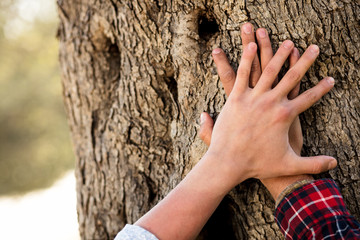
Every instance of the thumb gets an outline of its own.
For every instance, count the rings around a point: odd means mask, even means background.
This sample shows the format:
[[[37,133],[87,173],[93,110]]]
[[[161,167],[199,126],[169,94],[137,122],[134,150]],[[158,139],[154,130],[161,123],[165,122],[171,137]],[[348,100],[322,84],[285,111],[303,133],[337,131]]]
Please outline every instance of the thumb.
[[[214,122],[210,115],[208,113],[204,112],[201,115],[201,120],[199,134],[200,139],[208,146],[210,145],[211,141],[211,137],[214,124]]]
[[[321,155],[322,156],[304,157],[297,157],[296,162],[294,168],[294,175],[307,173],[308,174],[318,174],[332,169],[336,167],[337,166],[337,162],[334,158],[329,156]]]

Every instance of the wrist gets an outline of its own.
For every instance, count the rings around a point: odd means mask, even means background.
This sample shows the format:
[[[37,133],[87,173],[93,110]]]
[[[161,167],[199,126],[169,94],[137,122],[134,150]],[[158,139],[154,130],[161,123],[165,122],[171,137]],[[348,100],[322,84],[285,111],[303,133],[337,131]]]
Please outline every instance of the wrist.
[[[310,175],[299,175],[295,176],[287,176],[279,177],[275,178],[263,179],[261,181],[268,190],[274,199],[276,201],[279,197],[279,196],[286,188],[295,183],[300,181],[307,180],[313,180],[313,177]]]
[[[218,162],[215,156],[205,155],[178,185],[159,203],[149,212],[136,222],[136,225],[140,226],[156,235],[160,239],[194,239],[198,234],[224,197],[232,188],[222,171],[219,171]]]
[[[303,186],[308,184],[314,181],[316,181],[312,178],[310,179],[306,179],[295,182],[292,184],[288,186],[280,193],[275,202],[275,208],[277,208],[278,204],[288,195],[295,191],[297,189],[303,187]]]
[[[203,157],[196,165],[186,178],[196,178],[196,184],[201,186],[201,188],[209,188],[213,193],[217,193],[224,196],[234,187],[239,183],[246,179],[241,178],[242,174],[240,173],[234,175],[234,171],[232,167],[225,163],[225,161],[216,154],[209,152],[207,152]]]

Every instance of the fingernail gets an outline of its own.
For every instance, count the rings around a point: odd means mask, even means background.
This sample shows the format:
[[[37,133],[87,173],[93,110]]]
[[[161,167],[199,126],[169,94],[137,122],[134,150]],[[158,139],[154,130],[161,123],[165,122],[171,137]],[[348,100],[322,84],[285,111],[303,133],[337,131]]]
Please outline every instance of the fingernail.
[[[335,159],[331,161],[328,166],[328,169],[332,169],[336,167],[337,166],[337,162]]]
[[[222,50],[219,48],[217,48],[213,50],[212,53],[213,54],[217,54],[221,53]]]
[[[200,120],[200,126],[201,124],[202,126],[205,121],[205,113],[201,113]]]
[[[243,29],[245,34],[251,34],[252,30],[252,28],[251,24],[248,23],[244,25]]]
[[[283,44],[284,48],[288,49],[292,47],[293,43],[292,41],[288,40],[286,40]]]
[[[319,47],[316,45],[311,45],[310,48],[310,52],[315,53],[313,54],[318,54],[319,52]]]
[[[334,78],[330,77],[329,78],[328,76],[327,81],[330,85],[334,86],[335,82]]]
[[[259,29],[258,32],[260,38],[265,38],[267,34],[265,29]]]

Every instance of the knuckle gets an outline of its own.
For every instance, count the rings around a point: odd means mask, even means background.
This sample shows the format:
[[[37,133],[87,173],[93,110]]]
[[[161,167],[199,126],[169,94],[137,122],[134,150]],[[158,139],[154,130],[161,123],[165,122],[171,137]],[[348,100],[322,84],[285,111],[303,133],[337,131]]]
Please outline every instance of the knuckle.
[[[260,66],[259,62],[255,61],[252,63],[251,70],[251,72],[256,72],[260,70]]]
[[[276,122],[283,122],[288,121],[291,116],[292,116],[292,112],[293,112],[291,108],[285,105],[280,106],[276,113]]]
[[[276,98],[272,96],[268,96],[264,101],[264,104],[265,108],[269,108],[269,107],[274,105],[277,99]]]
[[[308,49],[307,49],[302,56],[307,62],[313,62],[316,58],[316,56],[315,56],[308,51]]]
[[[239,68],[237,72],[238,77],[243,78],[247,78],[249,75],[249,71],[245,69],[241,68]]]
[[[316,161],[314,161],[313,164],[312,169],[312,173],[317,174],[317,173],[321,173],[322,171],[322,166],[320,162]]]
[[[289,79],[291,81],[296,82],[300,80],[301,76],[299,72],[295,69],[290,69],[287,74],[287,79]]]
[[[243,100],[243,96],[240,95],[242,94],[234,94],[226,100],[228,101],[226,102],[230,102],[228,103],[232,105],[238,104],[238,102]]]
[[[263,48],[266,48],[271,49],[271,54],[272,52],[272,48],[271,43],[268,39],[267,41],[263,41],[262,44]]]
[[[277,71],[276,68],[270,65],[268,65],[264,70],[264,74],[267,75],[271,76],[273,75],[277,75]]]
[[[224,71],[224,72],[220,74],[220,78],[222,82],[226,83],[230,82],[235,79],[235,74],[233,70],[232,69],[230,70]]]
[[[267,56],[268,55],[271,59],[273,56],[273,52],[271,44],[269,40],[263,40],[259,42],[261,55],[263,58],[263,56]]]
[[[307,101],[310,102],[314,103],[315,102],[318,100],[318,94],[313,90],[309,90],[304,93],[304,94]]]

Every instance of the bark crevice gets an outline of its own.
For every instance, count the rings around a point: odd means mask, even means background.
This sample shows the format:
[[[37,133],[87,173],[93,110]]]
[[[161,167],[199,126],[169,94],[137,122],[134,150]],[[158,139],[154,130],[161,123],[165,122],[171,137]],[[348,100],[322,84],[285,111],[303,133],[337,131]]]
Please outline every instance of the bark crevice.
[[[58,33],[60,44],[60,57],[64,102],[77,158],[76,165],[78,211],[80,232],[83,239],[111,239],[127,223],[133,223],[175,187],[206,151],[206,147],[198,138],[198,119],[202,111],[206,110],[213,115],[219,113],[226,100],[211,54],[212,48],[223,47],[234,67],[238,64],[242,51],[240,29],[243,22],[250,21],[256,26],[266,28],[269,33],[274,49],[284,40],[291,38],[302,53],[310,44],[318,44],[321,50],[319,58],[303,79],[301,91],[307,90],[326,76],[333,76],[336,81],[335,88],[313,107],[301,115],[304,138],[303,154],[310,156],[327,154],[336,157],[339,162],[338,168],[322,175],[333,178],[340,185],[350,213],[359,218],[360,186],[360,146],[357,141],[360,137],[360,108],[359,91],[360,41],[359,36],[360,4],[355,1],[335,1],[313,0],[308,2],[291,0],[287,1],[228,1],[178,0],[153,2],[144,0],[130,1],[115,0],[103,1],[90,0],[84,1],[58,0],[60,22]],[[232,190],[203,230],[203,239],[210,239],[221,231],[230,239],[283,239],[272,216],[274,203],[266,189],[257,181],[249,180]]]

